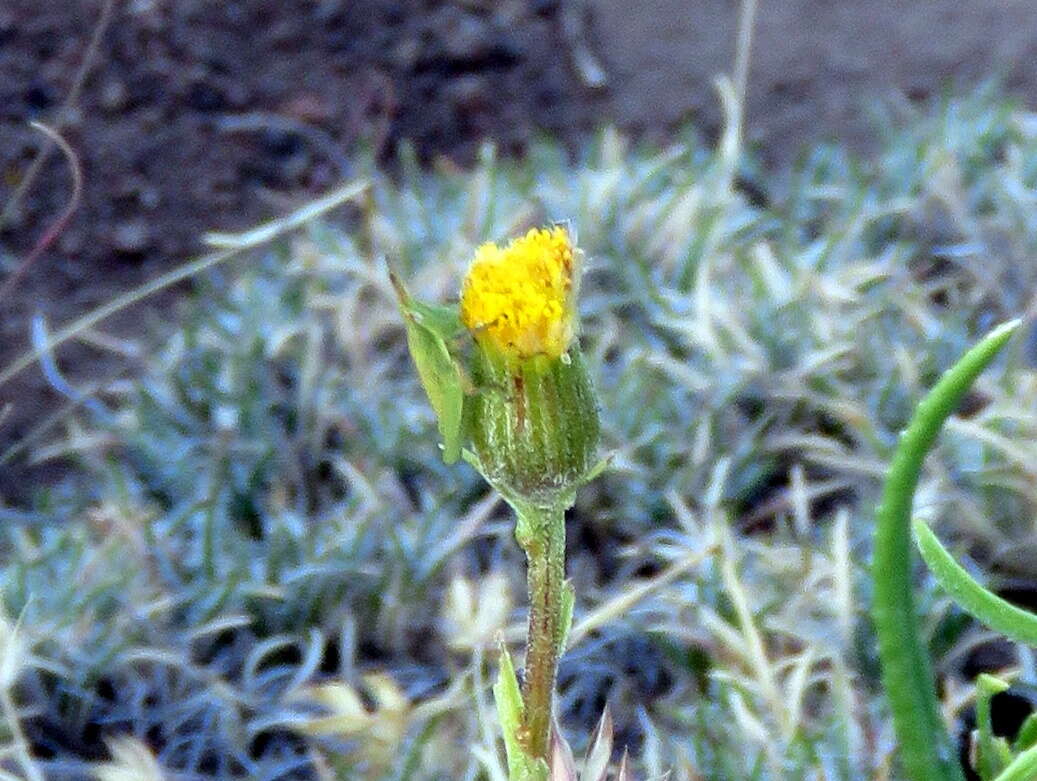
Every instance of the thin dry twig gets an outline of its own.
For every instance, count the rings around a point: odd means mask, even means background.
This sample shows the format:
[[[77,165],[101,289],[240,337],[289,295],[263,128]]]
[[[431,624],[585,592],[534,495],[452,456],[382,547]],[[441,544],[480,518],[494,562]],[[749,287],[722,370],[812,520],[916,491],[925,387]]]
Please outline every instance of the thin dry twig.
[[[350,182],[280,219],[271,221],[245,234],[209,234],[210,242],[223,248],[202,256],[135,288],[81,316],[52,334],[47,342],[21,355],[0,371],[0,387],[39,359],[45,350],[50,350],[81,334],[106,318],[155,293],[234,257],[245,250],[257,247],[288,231],[296,228],[365,192],[368,186],[366,179]]]
[[[77,102],[96,58],[104,34],[114,13],[116,0],[105,0],[89,41],[79,68],[74,77],[69,91],[52,124],[55,129],[59,130]],[[56,146],[55,138],[51,137],[42,146],[33,160],[22,179],[0,212],[0,230],[9,221]]]
[[[72,192],[66,206],[60,215],[43,234],[29,253],[14,272],[9,275],[0,286],[0,300],[4,299],[23,277],[34,263],[65,229],[82,200],[83,184],[82,168],[75,152],[64,138],[54,129],[39,121],[30,121],[30,126],[47,136],[53,144],[59,148],[68,162],[72,183]]]

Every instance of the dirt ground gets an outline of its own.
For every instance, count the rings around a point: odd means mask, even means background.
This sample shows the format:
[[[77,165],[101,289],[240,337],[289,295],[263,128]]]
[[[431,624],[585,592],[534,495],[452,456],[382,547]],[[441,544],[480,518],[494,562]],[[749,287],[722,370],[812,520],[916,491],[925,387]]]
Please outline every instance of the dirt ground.
[[[0,367],[25,348],[32,314],[59,324],[197,252],[203,231],[240,229],[318,193],[351,174],[351,151],[365,143],[389,164],[397,141],[412,138],[425,160],[443,154],[465,163],[483,137],[494,139],[507,154],[519,154],[536,133],[547,132],[575,147],[588,132],[608,120],[646,137],[661,138],[681,123],[695,122],[710,136],[720,124],[712,78],[732,67],[739,3],[735,0],[641,0],[635,13],[627,0],[119,0],[80,99],[67,117],[59,114],[101,7],[101,0],[5,0],[0,6],[0,206],[10,197],[43,140],[26,120],[57,123],[80,159],[85,179],[83,202],[66,231],[0,305]],[[760,0],[747,112],[748,136],[768,164],[780,168],[813,139],[830,135],[867,149],[870,124],[865,108],[873,101],[921,101],[952,83],[963,89],[994,76],[1026,101],[1037,102],[1037,20],[1031,0],[928,0],[906,5],[896,0]],[[15,268],[66,203],[70,189],[67,166],[54,154],[14,216],[0,231],[0,274]],[[35,367],[0,389],[0,409],[10,402],[13,413],[0,423],[0,447],[22,436],[60,400]],[[62,350],[62,366],[75,381],[133,371],[132,358],[84,346]],[[170,309],[150,307],[123,315],[111,327],[132,337],[147,318],[169,319]],[[24,472],[3,468],[0,497],[25,493]]]
[[[898,106],[939,96],[945,89],[966,90],[993,79],[1030,104],[1037,102],[1037,17],[1032,0],[924,0],[912,3],[887,0],[758,0],[748,91],[747,122],[748,138],[771,166],[784,166],[806,145],[820,138],[836,138],[866,152],[873,142],[873,107],[879,104]],[[716,99],[709,86],[715,74],[731,70],[737,34],[739,0],[641,0],[634,15],[627,0],[591,0],[594,31],[611,81],[606,113],[625,128],[655,133],[687,119],[714,130],[719,120]]]

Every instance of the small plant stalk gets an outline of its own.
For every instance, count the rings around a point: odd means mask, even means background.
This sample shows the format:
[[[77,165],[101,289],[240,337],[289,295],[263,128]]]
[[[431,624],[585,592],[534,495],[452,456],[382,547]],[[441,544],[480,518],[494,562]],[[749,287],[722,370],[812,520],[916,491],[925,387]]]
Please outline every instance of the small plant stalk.
[[[558,663],[572,619],[575,594],[565,580],[565,510],[573,505],[577,490],[604,468],[597,458],[600,430],[597,400],[577,342],[575,295],[578,289],[581,253],[573,246],[565,225],[531,230],[502,247],[488,241],[478,248],[463,283],[459,309],[427,306],[411,298],[397,278],[393,280],[406,321],[409,348],[438,420],[446,462],[465,457],[517,512],[515,537],[528,559],[529,622],[524,676],[521,688],[507,646],[501,642],[500,667],[494,694],[507,757],[510,781],[547,781],[551,766],[554,688]],[[472,340],[470,355],[451,347],[466,328]]]
[[[527,516],[519,522],[518,542],[526,553],[528,564],[529,613],[525,670],[523,681],[524,718],[519,737],[525,751],[532,757],[547,759],[550,744],[553,698],[560,649],[559,638],[563,632],[564,557],[565,541],[564,511],[558,509],[546,510],[527,509],[522,512]]]
[[[918,405],[907,429],[903,432],[888,472],[876,518],[873,569],[874,599],[873,618],[878,639],[883,685],[891,710],[905,774],[912,781],[962,781],[964,777],[941,717],[928,654],[923,642],[912,589],[911,509],[923,462],[942,427],[973,382],[1002,349],[1020,322],[1014,321],[996,328],[957,362]]]

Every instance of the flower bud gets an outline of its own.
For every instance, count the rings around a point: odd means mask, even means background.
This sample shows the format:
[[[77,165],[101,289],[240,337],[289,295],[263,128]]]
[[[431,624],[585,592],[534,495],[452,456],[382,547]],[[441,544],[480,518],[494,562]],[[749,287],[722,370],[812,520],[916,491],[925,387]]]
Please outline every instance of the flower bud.
[[[469,435],[485,476],[507,496],[548,508],[571,503],[576,489],[595,465],[600,430],[596,398],[575,337],[574,300],[578,277],[577,256],[565,228],[558,226],[548,229],[534,229],[502,248],[490,242],[479,247],[462,288],[461,320],[473,335],[477,346],[473,375],[478,392],[472,400]]]

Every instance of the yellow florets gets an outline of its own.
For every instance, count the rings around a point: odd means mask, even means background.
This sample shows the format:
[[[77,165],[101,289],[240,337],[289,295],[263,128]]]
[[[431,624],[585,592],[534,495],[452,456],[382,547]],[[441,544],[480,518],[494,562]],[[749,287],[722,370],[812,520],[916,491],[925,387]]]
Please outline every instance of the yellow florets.
[[[541,354],[557,359],[568,349],[573,337],[572,303],[574,270],[574,251],[565,227],[557,226],[547,229],[533,229],[502,248],[492,242],[485,243],[478,248],[463,284],[461,300],[461,319],[479,341],[490,344],[508,358],[522,360]]]

